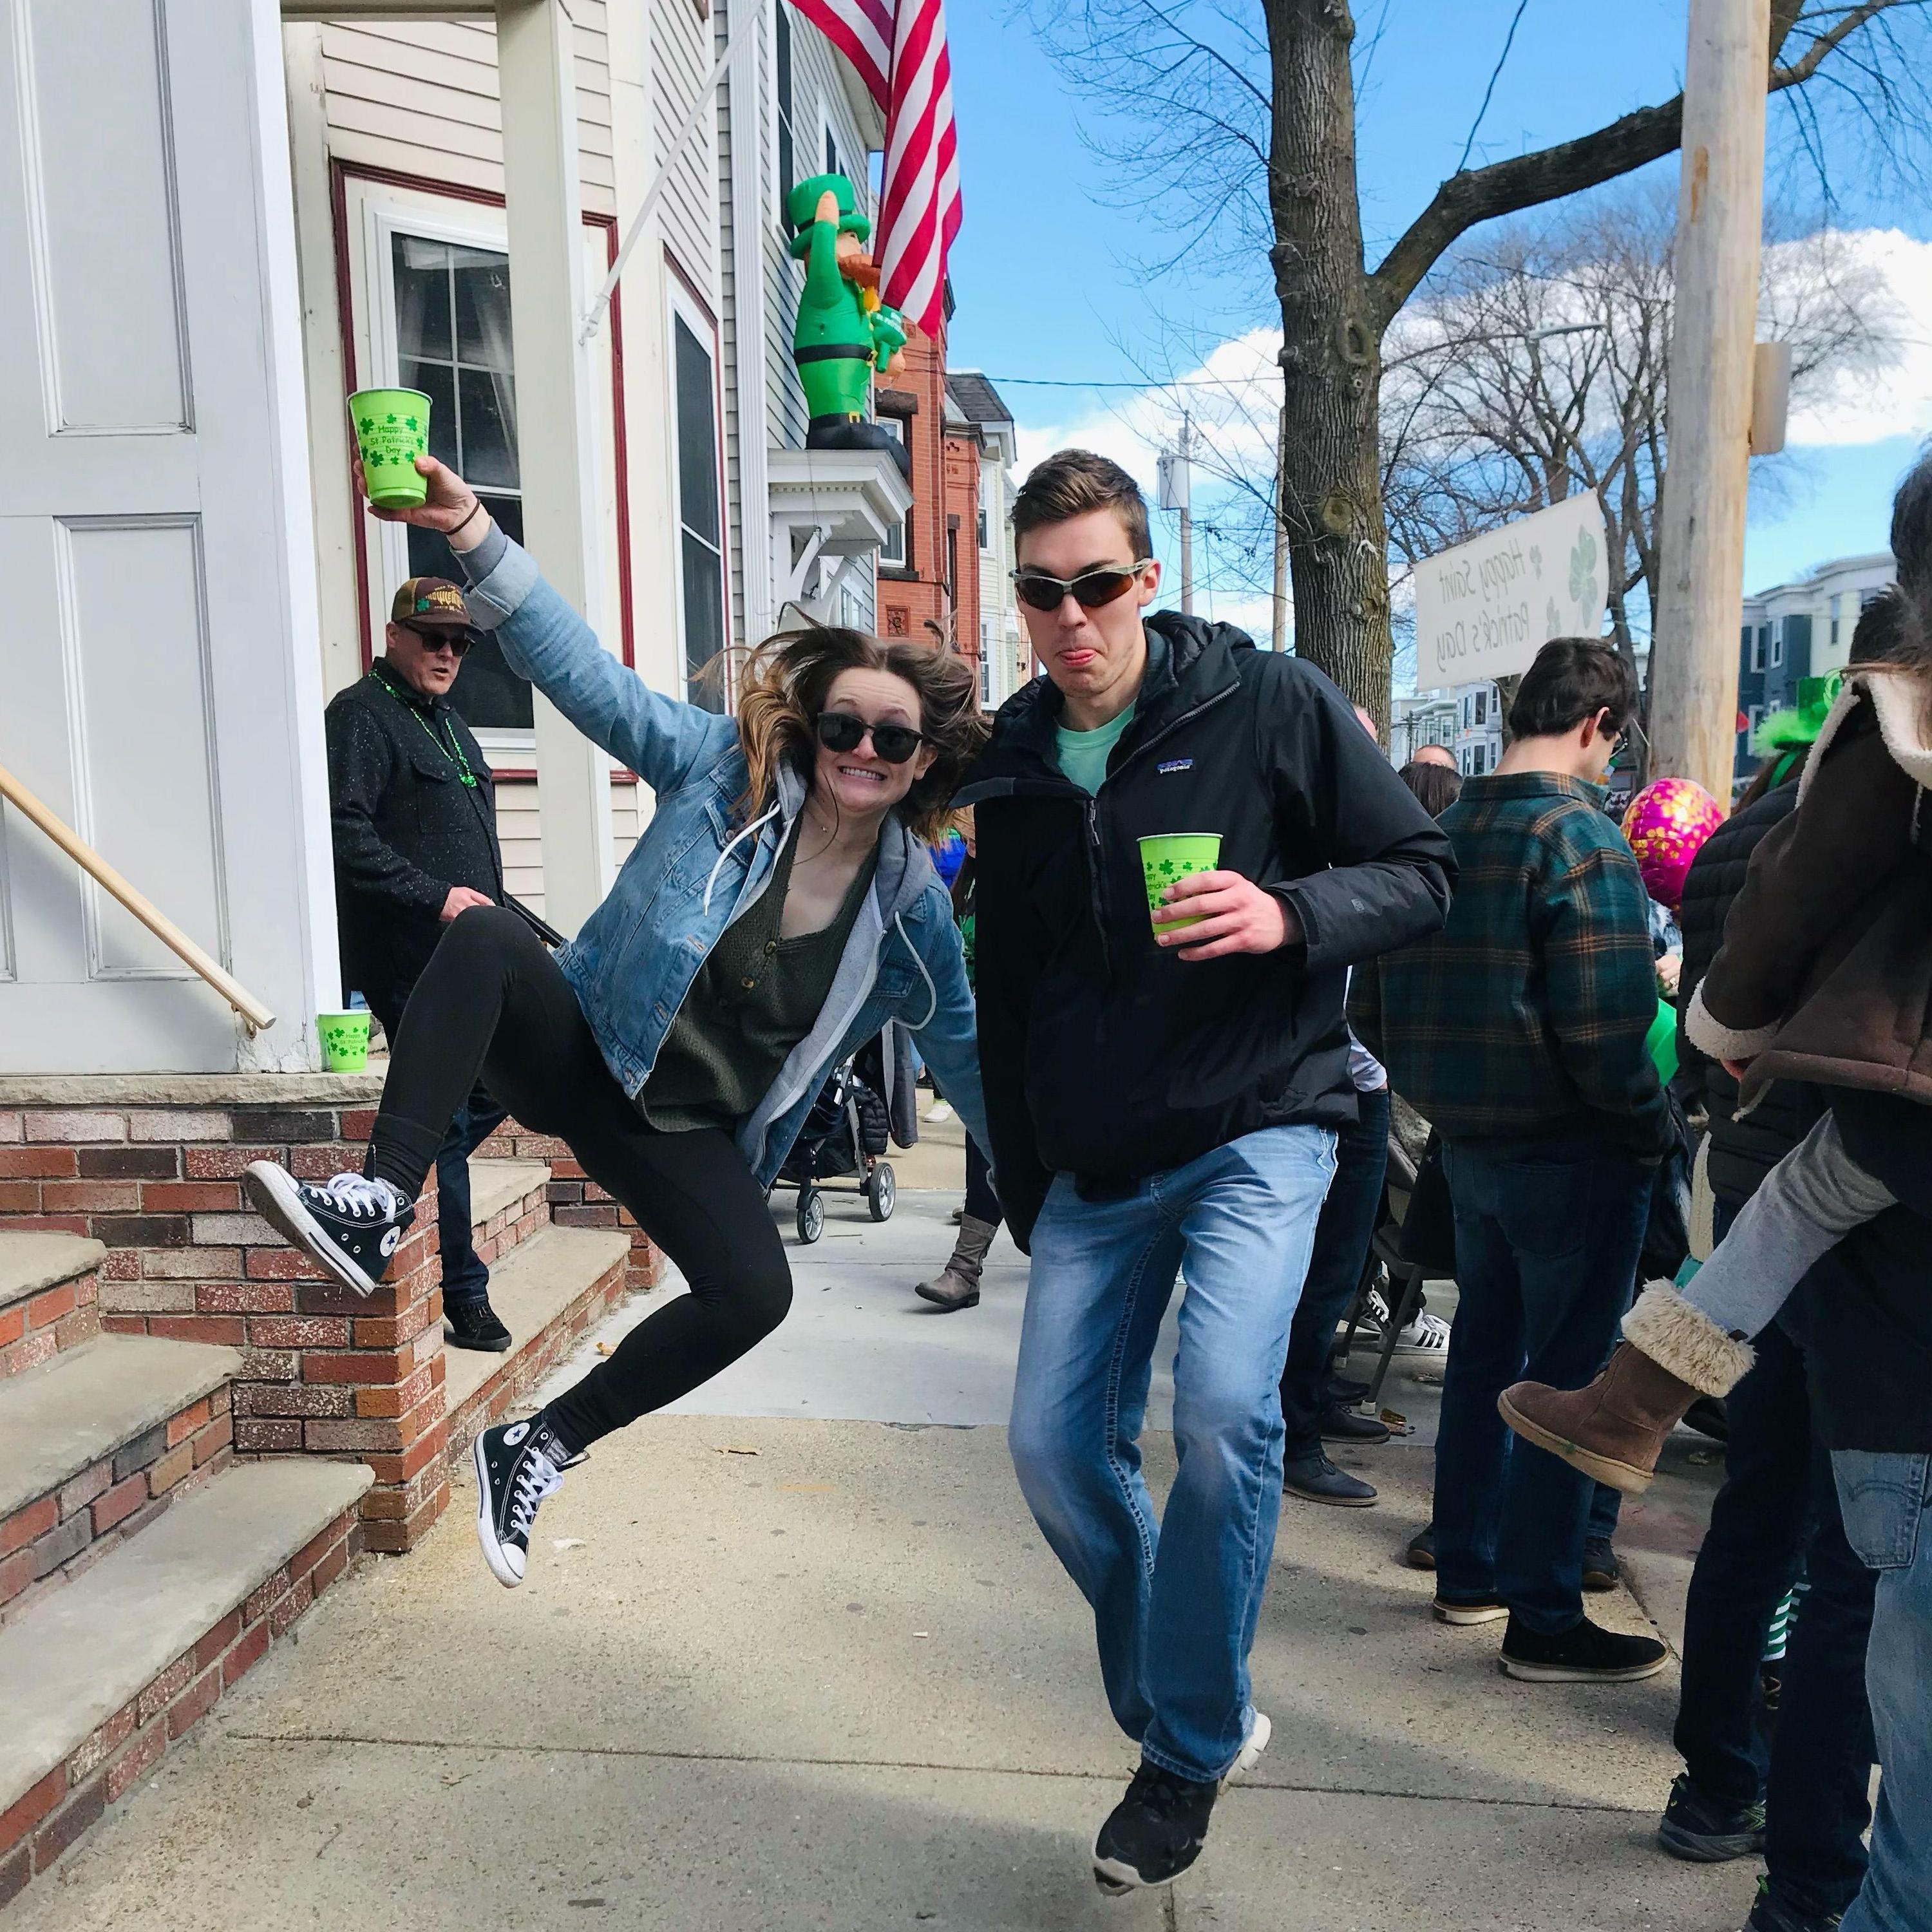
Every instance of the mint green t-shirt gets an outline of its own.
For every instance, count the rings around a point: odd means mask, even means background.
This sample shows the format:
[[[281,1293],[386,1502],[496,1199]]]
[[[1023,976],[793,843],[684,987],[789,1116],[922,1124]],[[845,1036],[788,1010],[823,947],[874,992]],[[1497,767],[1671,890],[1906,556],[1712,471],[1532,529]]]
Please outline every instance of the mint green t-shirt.
[[[1061,727],[1056,729],[1057,752],[1060,771],[1072,782],[1091,795],[1096,795],[1105,776],[1110,752],[1132,720],[1136,706],[1131,704],[1114,719],[1094,730],[1082,732]]]

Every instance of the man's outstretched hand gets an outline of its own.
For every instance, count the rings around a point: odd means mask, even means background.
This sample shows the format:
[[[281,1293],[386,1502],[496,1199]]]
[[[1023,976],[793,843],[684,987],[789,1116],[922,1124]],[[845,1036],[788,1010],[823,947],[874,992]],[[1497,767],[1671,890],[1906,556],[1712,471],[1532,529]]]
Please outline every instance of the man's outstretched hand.
[[[416,468],[425,480],[428,492],[423,505],[409,508],[383,508],[368,502],[366,481],[359,461],[353,464],[357,492],[364,497],[369,514],[376,519],[424,528],[446,536],[460,528],[462,549],[475,548],[492,526],[488,512],[482,510],[476,494],[458,474],[436,458],[426,455],[416,458]]]
[[[1156,944],[1178,950],[1182,959],[1196,962],[1237,953],[1269,953],[1302,938],[1300,921],[1286,901],[1258,887],[1240,874],[1226,870],[1213,870],[1190,875],[1166,890],[1162,901],[1178,916],[1196,917],[1199,923],[1167,931],[1156,925]]]

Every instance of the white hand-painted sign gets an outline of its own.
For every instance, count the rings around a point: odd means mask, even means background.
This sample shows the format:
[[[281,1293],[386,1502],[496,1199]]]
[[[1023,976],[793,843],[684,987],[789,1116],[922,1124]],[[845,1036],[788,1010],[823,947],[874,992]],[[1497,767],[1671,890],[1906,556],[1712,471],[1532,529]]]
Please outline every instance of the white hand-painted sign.
[[[1518,674],[1527,669],[1543,644],[1554,637],[1600,635],[1606,604],[1607,578],[1605,532],[1600,506],[1594,492],[1585,492],[1420,563],[1415,572],[1417,687],[1424,692]]]

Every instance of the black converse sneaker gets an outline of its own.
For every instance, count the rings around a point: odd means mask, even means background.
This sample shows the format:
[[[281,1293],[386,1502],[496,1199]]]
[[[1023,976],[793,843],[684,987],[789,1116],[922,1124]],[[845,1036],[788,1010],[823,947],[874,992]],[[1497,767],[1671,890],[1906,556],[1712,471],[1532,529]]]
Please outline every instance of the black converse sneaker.
[[[1220,1790],[1221,1780],[1193,1782],[1144,1760],[1135,1773],[1124,1797],[1100,1828],[1092,1850],[1094,1879],[1102,1892],[1111,1895],[1169,1882],[1195,1862],[1204,1843],[1210,1816]]]
[[[389,1182],[350,1172],[339,1173],[321,1186],[298,1182],[285,1168],[274,1162],[256,1160],[247,1166],[244,1184],[256,1210],[291,1243],[315,1259],[343,1285],[364,1297],[373,1292],[414,1216],[414,1204]]]
[[[475,1440],[472,1454],[478,1489],[478,1532],[484,1557],[493,1573],[506,1587],[515,1588],[524,1579],[530,1530],[539,1504],[562,1486],[562,1471],[579,1461],[539,1416],[482,1432]]]

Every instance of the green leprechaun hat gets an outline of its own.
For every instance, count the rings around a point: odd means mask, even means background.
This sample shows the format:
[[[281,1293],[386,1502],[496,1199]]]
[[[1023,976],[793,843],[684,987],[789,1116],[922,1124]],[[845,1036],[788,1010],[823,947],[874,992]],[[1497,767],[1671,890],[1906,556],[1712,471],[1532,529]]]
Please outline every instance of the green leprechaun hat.
[[[836,194],[840,216],[839,232],[853,234],[862,242],[870,238],[871,224],[868,218],[857,211],[855,188],[850,179],[841,173],[820,173],[796,182],[786,198],[787,224],[794,232],[789,247],[794,256],[802,260],[808,250],[810,234],[820,196],[829,190]]]

